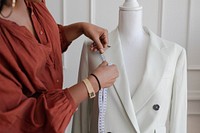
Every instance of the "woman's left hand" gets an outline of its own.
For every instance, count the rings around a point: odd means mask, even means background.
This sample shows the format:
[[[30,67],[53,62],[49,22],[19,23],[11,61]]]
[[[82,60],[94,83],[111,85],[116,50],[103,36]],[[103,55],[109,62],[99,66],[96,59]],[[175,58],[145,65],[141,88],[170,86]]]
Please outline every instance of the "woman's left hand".
[[[83,34],[89,38],[94,41],[91,45],[91,47],[90,47],[92,51],[96,51],[99,50],[101,54],[102,53],[104,52],[104,47],[105,49],[108,45],[108,31],[105,29],[89,23],[83,23]]]

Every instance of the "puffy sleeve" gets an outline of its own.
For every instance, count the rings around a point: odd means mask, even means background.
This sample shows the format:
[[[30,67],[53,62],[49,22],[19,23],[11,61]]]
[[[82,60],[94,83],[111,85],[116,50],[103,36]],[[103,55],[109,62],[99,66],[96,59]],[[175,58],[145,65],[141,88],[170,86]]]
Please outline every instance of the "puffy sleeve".
[[[5,39],[0,37],[0,132],[3,133],[60,133],[64,131],[68,124],[72,116],[76,109],[76,106],[74,101],[67,89],[63,90],[61,88],[43,89],[39,88],[34,88],[33,82],[40,82],[38,81],[33,81],[33,79],[23,78],[21,77],[27,77],[28,73],[23,73],[20,71],[28,72],[23,70],[26,69],[22,66],[18,69],[17,66],[23,65],[17,62],[18,58],[15,58],[14,52],[9,51],[14,48],[4,42]],[[31,95],[27,95],[27,90],[30,90]],[[29,72],[33,74],[30,75],[33,76],[36,74],[31,72],[32,68]],[[19,47],[20,43],[17,43],[14,45]],[[30,82],[25,82],[25,80],[32,81]],[[33,67],[37,67],[36,63]]]
[[[60,133],[64,131],[68,124],[75,110],[75,105],[70,95],[66,89],[65,91],[59,90],[52,90],[45,92],[41,94],[37,97],[27,97],[22,93],[22,89],[11,81],[5,78],[1,74],[0,79],[0,100],[0,128],[2,133],[18,132],[18,133],[22,132],[29,133]]]
[[[59,24],[58,25],[59,31],[61,44],[61,48],[62,52],[65,52],[68,48],[71,43],[71,42],[66,39],[64,30],[64,26],[63,26]]]
[[[186,53],[184,49],[183,49],[179,57],[176,67],[175,75],[174,79],[172,95],[172,101],[170,117],[170,133],[187,133],[187,68],[186,57]]]

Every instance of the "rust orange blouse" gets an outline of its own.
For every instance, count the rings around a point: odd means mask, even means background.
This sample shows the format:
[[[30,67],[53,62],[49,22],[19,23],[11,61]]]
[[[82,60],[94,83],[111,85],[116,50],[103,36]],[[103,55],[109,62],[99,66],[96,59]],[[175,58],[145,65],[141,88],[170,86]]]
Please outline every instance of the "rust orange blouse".
[[[61,57],[62,51],[66,50],[70,43],[64,38],[62,29],[64,28],[60,25],[57,25],[47,9],[44,2],[26,2],[26,4],[31,13],[31,17],[38,39],[27,30],[24,26],[20,26],[11,21],[0,18],[0,132],[3,133],[63,133],[69,122],[71,117],[75,111],[76,107],[75,103],[72,98],[67,89],[63,90],[62,87],[63,82],[62,67],[62,61]]]

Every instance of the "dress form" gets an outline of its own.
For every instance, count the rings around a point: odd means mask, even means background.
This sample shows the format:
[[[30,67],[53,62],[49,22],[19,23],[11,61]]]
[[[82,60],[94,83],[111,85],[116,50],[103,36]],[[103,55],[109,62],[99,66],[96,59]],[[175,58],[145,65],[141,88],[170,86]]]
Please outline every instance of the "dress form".
[[[118,28],[121,41],[123,55],[126,71],[128,78],[130,89],[131,97],[134,93],[136,89],[141,81],[143,76],[146,63],[146,58],[148,45],[149,35],[145,32],[143,28],[142,17],[142,7],[138,4],[137,0],[126,0],[122,7],[121,5],[120,7],[119,14],[119,19]]]

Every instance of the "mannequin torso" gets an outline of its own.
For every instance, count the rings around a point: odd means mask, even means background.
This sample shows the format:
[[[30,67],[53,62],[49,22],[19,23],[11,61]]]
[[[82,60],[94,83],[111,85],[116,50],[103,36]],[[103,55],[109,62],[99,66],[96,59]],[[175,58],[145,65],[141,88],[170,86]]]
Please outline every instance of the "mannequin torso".
[[[142,21],[142,7],[139,7],[139,4],[135,1],[127,0],[121,8],[120,6],[119,17],[119,21],[118,28],[122,46],[122,49],[124,61],[130,87],[130,92],[132,97],[135,91],[142,79],[144,72],[145,67],[148,44],[149,38],[148,34],[144,32]]]
[[[109,33],[109,40],[111,48],[110,48],[104,53],[109,62],[113,63],[118,66],[120,75],[114,84],[108,91],[107,96],[107,106],[105,116],[101,118],[106,121],[101,125],[105,125],[105,132],[120,133],[168,133],[166,132],[175,133],[187,133],[187,68],[186,53],[184,49],[173,42],[162,39],[151,31],[146,28],[144,33],[142,21],[142,10],[136,0],[126,0],[125,4],[120,8],[119,15],[119,21],[118,28]],[[81,105],[74,116],[73,133],[89,133],[87,132],[97,133],[99,113],[97,113],[99,108],[98,99],[100,97],[95,97],[92,101],[87,101]],[[99,53],[94,53],[89,51],[90,45],[92,43],[87,43],[83,46],[79,75],[79,81],[80,81],[90,74],[92,70],[98,66],[102,60],[99,57]]]

